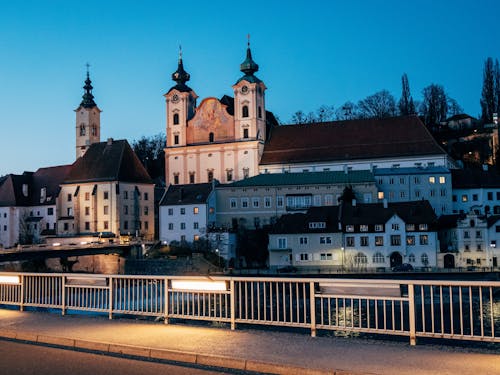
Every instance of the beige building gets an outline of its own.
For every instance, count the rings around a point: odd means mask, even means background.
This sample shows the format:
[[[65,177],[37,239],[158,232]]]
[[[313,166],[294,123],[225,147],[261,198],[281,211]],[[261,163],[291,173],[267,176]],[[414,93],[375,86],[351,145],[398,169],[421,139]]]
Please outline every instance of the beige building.
[[[151,179],[126,140],[117,140],[110,139],[106,142],[95,143],[90,146],[84,155],[74,163],[70,172],[61,185],[61,190],[57,199],[57,235],[87,235],[91,233],[108,233],[140,236],[147,239],[154,239],[154,184]]]
[[[376,202],[378,193],[373,174],[368,171],[349,171],[345,172],[324,172],[290,173],[262,174],[235,182],[231,184],[220,185],[215,188],[217,206],[216,211],[216,222],[219,227],[232,228],[243,226],[250,229],[274,223],[282,214],[298,212],[305,212],[309,208],[315,206],[331,206],[338,205],[338,201],[346,187],[351,187],[357,200],[365,203]]]
[[[252,59],[250,48],[248,46],[246,58],[240,68],[244,75],[233,85],[234,97],[225,96],[220,99],[210,97],[203,100],[197,108],[196,104],[197,94],[185,84],[191,76],[184,70],[182,56],[179,57],[178,70],[171,75],[176,84],[165,94],[167,125],[166,123],[167,145],[165,152],[166,184],[186,184],[211,182],[214,178],[224,183],[241,179],[258,174],[258,167],[266,138],[265,84],[253,74],[258,70],[258,66]]]

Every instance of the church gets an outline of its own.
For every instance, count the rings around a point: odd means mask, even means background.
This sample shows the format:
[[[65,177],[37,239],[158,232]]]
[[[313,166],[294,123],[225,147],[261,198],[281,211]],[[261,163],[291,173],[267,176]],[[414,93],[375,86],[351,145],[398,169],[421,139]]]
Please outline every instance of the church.
[[[187,84],[191,76],[184,68],[182,57],[180,53],[177,70],[171,75],[175,84],[164,96],[166,100],[166,123],[165,174],[166,184],[184,184],[207,183],[215,179],[224,184],[265,173],[291,173],[356,170],[368,170],[394,168],[420,168],[433,167],[456,168],[455,163],[438,144],[417,116],[403,116],[385,119],[359,119],[343,121],[335,121],[303,125],[279,125],[271,111],[266,111],[265,96],[266,84],[256,76],[259,66],[254,60],[248,43],[245,59],[239,67],[243,74],[232,87],[233,97],[225,95],[220,99],[212,97],[204,98],[197,107],[198,96]]]

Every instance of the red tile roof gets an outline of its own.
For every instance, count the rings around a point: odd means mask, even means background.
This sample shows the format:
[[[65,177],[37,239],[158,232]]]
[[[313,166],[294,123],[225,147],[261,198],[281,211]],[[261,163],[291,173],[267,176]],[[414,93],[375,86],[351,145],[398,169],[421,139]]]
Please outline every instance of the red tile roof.
[[[279,163],[321,162],[322,161],[347,161],[355,159],[368,159],[431,155],[442,155],[446,152],[439,146],[425,126],[417,116],[403,116],[383,119],[363,119],[331,122],[303,125],[288,125],[274,127],[266,144],[260,164],[265,165]]]

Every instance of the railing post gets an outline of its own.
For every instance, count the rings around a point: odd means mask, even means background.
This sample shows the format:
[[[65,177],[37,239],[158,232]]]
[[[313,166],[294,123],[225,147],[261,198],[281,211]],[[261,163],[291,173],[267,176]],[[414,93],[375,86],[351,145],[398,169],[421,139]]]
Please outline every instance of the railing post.
[[[414,284],[408,284],[408,289],[409,311],[409,327],[410,345],[415,347],[416,343],[416,329],[415,316],[416,312],[415,305]]]
[[[20,301],[20,311],[24,311],[24,292],[25,286],[24,284],[25,280],[24,275],[21,275],[20,279],[21,281]]]
[[[66,296],[65,285],[66,279],[64,275],[65,274],[61,275],[61,294],[62,292],[61,299],[61,307],[62,311],[61,312],[63,316],[65,315],[66,305]]]
[[[230,280],[230,316],[231,326],[231,330],[235,330],[236,326],[235,319],[235,285],[234,280],[232,277]]]
[[[169,324],[169,280],[170,279],[166,278],[164,280],[164,286],[165,290],[164,295],[164,324]]]
[[[311,337],[316,337],[316,321],[315,300],[315,287],[314,282],[310,282],[310,309],[311,329]]]
[[[109,317],[110,321],[112,319],[113,305],[113,279],[110,275],[109,280],[109,286],[108,290],[109,296],[108,302],[109,306],[108,305],[109,311]]]

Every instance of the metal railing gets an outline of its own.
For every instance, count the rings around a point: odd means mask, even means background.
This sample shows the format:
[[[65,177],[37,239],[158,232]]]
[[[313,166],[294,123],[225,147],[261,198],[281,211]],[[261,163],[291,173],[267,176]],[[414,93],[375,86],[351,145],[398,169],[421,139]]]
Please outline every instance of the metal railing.
[[[408,336],[413,346],[416,342],[417,337],[426,337],[494,342],[500,342],[500,282],[392,280],[242,277],[141,276],[74,274],[0,273],[0,306],[12,305],[17,306],[22,310],[26,307],[51,308],[61,309],[62,314],[75,310],[108,314],[110,319],[116,314],[125,314],[163,317],[166,324],[171,319],[200,320],[229,323],[232,330],[239,324],[260,324],[264,325],[308,328],[315,337],[317,329]]]

